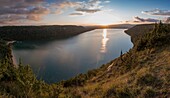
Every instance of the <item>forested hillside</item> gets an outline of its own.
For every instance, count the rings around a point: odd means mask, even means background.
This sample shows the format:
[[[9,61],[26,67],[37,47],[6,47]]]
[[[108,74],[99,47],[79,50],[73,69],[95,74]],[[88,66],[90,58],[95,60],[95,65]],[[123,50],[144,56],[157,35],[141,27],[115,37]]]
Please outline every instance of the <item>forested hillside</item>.
[[[132,37],[132,41],[134,42],[140,38],[140,37],[146,33],[150,32],[154,29],[155,25],[158,25],[156,24],[140,24],[142,25],[137,25],[125,31],[126,33]],[[165,27],[170,28],[170,24],[164,24],[164,26],[167,26]]]
[[[8,45],[8,43],[6,41],[0,40],[0,61],[2,61],[6,59],[8,59],[8,61],[12,66],[13,64],[12,56],[11,49],[10,45]]]
[[[56,25],[52,26],[8,26],[0,27],[0,38],[6,40],[19,40],[17,41],[26,40],[45,40],[56,39],[60,39],[70,37],[93,29],[94,28],[88,28],[81,26],[74,26],[70,25],[66,26],[59,26]]]

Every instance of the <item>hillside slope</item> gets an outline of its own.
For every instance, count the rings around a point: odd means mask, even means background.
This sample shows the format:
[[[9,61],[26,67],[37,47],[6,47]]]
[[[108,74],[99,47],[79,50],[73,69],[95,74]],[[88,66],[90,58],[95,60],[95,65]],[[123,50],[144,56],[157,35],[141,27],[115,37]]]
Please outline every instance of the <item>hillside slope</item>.
[[[70,96],[80,96],[84,98],[115,98],[134,98],[138,97],[141,98],[166,98],[170,97],[170,47],[168,46],[166,47],[162,47],[162,49],[156,48],[158,49],[147,49],[147,50],[135,53],[134,53],[132,49],[128,54],[123,55],[122,59],[118,58],[105,65],[99,69],[95,71],[95,75],[91,78],[86,81],[84,85],[78,86],[74,85],[74,86],[67,87],[66,91],[62,94],[65,95],[70,94]]]

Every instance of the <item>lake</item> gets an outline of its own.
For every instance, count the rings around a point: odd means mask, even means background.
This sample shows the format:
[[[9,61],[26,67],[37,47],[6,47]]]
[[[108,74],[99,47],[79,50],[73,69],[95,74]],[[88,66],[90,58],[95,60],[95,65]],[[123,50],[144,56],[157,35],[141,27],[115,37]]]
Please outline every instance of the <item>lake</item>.
[[[66,39],[61,40],[45,41],[37,41],[31,42],[33,41],[18,42],[14,43],[13,47],[13,51],[14,61],[17,63],[21,57],[21,59],[23,64],[30,65],[32,68],[35,74],[37,75],[38,79],[42,79],[48,83],[52,83],[68,79],[77,75],[81,73],[85,73],[89,70],[93,69],[98,68],[103,64],[105,64],[114,59],[120,56],[122,50],[123,53],[127,52],[129,49],[133,47],[130,36],[125,33],[124,32],[125,29],[97,29],[95,30],[83,33],[79,35]]]

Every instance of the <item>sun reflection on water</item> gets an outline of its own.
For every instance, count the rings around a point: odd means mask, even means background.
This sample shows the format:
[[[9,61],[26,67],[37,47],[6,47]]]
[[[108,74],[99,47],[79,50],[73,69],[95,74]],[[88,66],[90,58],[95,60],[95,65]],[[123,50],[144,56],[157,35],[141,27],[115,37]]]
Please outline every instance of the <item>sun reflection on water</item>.
[[[102,42],[102,46],[100,52],[105,53],[106,51],[106,46],[109,39],[108,37],[107,39],[107,29],[103,29],[102,37],[103,36]]]

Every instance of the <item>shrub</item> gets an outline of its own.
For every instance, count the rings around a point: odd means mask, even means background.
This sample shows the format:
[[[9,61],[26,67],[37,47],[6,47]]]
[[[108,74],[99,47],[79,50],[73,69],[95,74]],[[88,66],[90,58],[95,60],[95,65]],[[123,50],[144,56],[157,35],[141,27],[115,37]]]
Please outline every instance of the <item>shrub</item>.
[[[148,98],[154,98],[156,95],[156,91],[150,87],[148,87],[145,89],[144,90],[142,93],[143,97]]]
[[[137,51],[143,50],[147,48],[151,48],[164,45],[170,42],[169,36],[170,37],[169,33],[170,33],[168,30],[168,26],[167,28],[166,25],[162,24],[162,22],[158,23],[160,24],[155,24],[155,25],[154,29],[150,32],[147,33],[143,36],[135,43],[135,47]]]
[[[156,86],[161,83],[161,80],[157,79],[158,78],[150,74],[145,74],[145,75],[138,78],[137,79],[137,84],[142,86],[146,85],[149,86]]]
[[[114,86],[106,92],[103,97],[106,98],[133,98],[134,97],[133,93],[135,92],[131,91],[131,89],[129,89],[129,88],[125,86],[126,87],[116,87]]]

